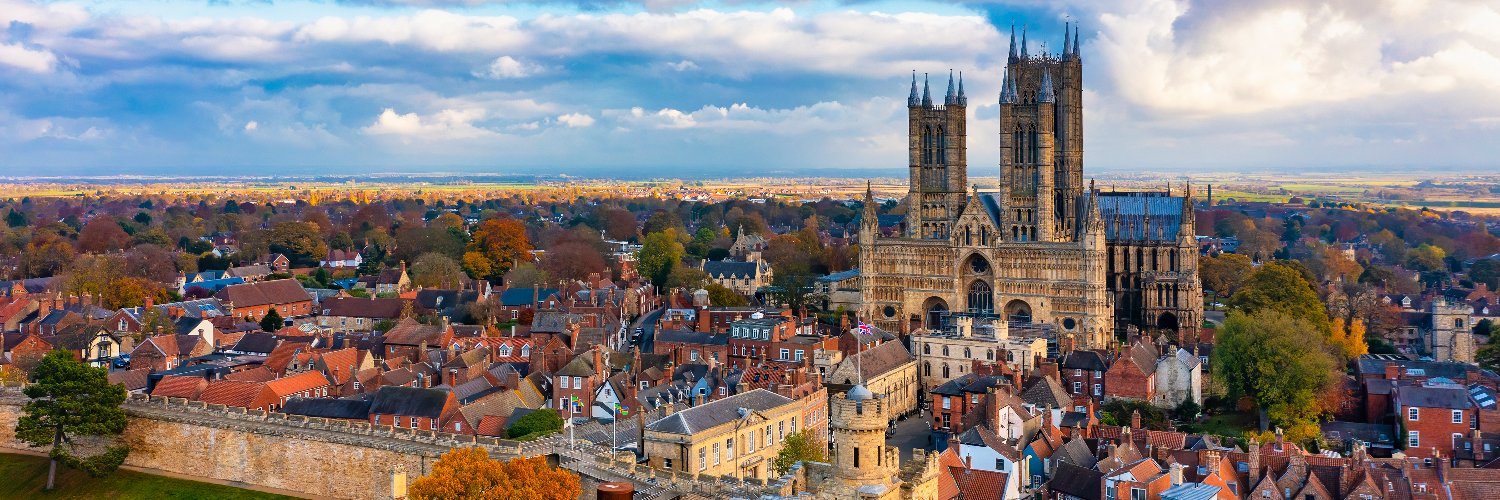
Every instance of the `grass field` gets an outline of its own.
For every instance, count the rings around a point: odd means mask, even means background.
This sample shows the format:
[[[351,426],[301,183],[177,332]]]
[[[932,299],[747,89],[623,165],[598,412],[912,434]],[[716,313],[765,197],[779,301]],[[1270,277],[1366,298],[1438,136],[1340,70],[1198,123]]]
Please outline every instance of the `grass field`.
[[[1239,413],[1227,413],[1209,417],[1204,423],[1187,426],[1180,426],[1179,430],[1186,432],[1195,432],[1230,437],[1238,439],[1242,437],[1246,431],[1254,430],[1258,422],[1255,414]]]
[[[228,486],[197,482],[124,470],[120,470],[103,478],[92,478],[82,472],[59,466],[55,491],[44,491],[49,461],[41,456],[11,454],[0,454],[0,477],[6,478],[0,484],[0,498],[109,499],[224,499],[228,500],[249,499],[284,499],[288,497]]]

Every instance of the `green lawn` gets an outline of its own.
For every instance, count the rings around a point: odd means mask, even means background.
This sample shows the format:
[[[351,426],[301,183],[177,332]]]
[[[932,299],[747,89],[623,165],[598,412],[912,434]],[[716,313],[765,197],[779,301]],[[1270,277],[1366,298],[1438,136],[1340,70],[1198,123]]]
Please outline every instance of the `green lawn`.
[[[0,498],[117,499],[284,499],[288,497],[227,486],[198,482],[124,470],[120,470],[103,478],[91,478],[85,473],[59,466],[55,491],[44,492],[48,468],[47,457],[0,453],[0,477],[6,478],[0,484]]]
[[[1226,413],[1209,417],[1204,423],[1182,426],[1178,429],[1187,432],[1195,432],[1237,438],[1241,438],[1246,431],[1254,430],[1258,424],[1256,415],[1252,413]]]

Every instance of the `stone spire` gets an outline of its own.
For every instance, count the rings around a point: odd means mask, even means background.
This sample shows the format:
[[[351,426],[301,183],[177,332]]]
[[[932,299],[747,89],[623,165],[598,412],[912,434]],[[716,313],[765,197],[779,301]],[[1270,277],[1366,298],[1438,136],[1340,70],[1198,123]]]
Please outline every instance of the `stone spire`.
[[[919,98],[917,88],[917,83],[915,73],[913,69],[910,93],[908,99],[908,107],[916,107],[919,103]]]
[[[967,106],[967,99],[964,90],[962,73],[960,70],[959,74],[958,85],[958,103],[963,106]]]
[[[1072,47],[1073,55],[1075,59],[1080,58],[1081,54],[1079,35],[1080,27],[1074,27]]]
[[[950,68],[950,72],[947,90],[945,96],[945,105],[957,105],[957,96],[953,72]]]
[[[932,100],[930,94],[930,90],[928,77],[924,72],[923,88],[921,105],[925,107],[932,107]]]
[[[1000,94],[1000,103],[1005,104],[1013,104],[1017,101],[1011,76],[1007,67],[1005,71],[1002,83],[1002,90]]]
[[[1050,72],[1050,68],[1045,68],[1038,93],[1037,102],[1051,103],[1055,101],[1055,98],[1052,79]]]
[[[1070,24],[1065,21],[1064,45],[1063,52],[1063,58],[1066,59],[1070,58],[1072,51],[1072,43],[1070,33]]]
[[[1008,62],[1014,62],[1018,61],[1017,48],[1014,26],[1012,25],[1010,40]]]
[[[1027,30],[1025,26],[1023,26],[1022,36],[1020,50],[1020,59],[1029,59],[1027,44]]]

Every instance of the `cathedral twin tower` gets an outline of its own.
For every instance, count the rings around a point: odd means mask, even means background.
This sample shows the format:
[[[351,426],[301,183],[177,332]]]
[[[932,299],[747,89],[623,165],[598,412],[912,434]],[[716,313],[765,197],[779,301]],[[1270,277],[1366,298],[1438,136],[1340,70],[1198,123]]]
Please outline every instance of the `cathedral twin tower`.
[[[962,75],[950,75],[946,95],[937,103],[925,77],[919,83],[914,73],[908,98],[909,126],[909,187],[901,208],[906,218],[895,228],[879,228],[872,193],[867,193],[860,235],[862,314],[883,328],[903,332],[943,330],[952,326],[947,319],[956,314],[1046,325],[1078,347],[1103,347],[1129,328],[1174,331],[1201,321],[1202,299],[1197,273],[1191,194],[1173,196],[1171,192],[1101,192],[1085,186],[1083,175],[1082,65],[1078,31],[1066,27],[1062,53],[1031,54],[1023,30],[1019,45],[1013,32],[999,96],[999,181],[994,189],[971,187],[967,172],[967,100]]]
[[[1030,55],[1024,30],[1018,46],[1014,30],[1011,35],[1009,54],[999,99],[1001,129],[999,138],[1001,193],[1009,210],[1002,215],[1002,228],[1015,241],[1073,241],[1078,225],[1076,200],[1083,194],[1082,67],[1077,32],[1065,27],[1063,53]],[[960,74],[956,84],[950,73],[947,92],[940,106],[933,101],[925,78],[919,98],[918,83],[914,74],[908,99],[910,170],[910,193],[919,200],[908,213],[908,226],[912,237],[943,240],[950,236],[950,222],[957,218],[968,196],[966,126],[967,99]]]

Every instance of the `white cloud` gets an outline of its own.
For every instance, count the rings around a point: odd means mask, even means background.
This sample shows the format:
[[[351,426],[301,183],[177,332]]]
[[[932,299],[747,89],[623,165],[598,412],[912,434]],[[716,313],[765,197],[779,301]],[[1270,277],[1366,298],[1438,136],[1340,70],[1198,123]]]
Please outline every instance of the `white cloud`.
[[[35,73],[49,73],[53,71],[58,62],[56,55],[49,51],[29,49],[19,44],[0,44],[0,65],[10,66]]]
[[[247,133],[256,131],[259,127],[258,122],[254,120],[250,120],[244,124],[243,129]]]
[[[591,126],[595,123],[595,119],[590,115],[582,113],[569,113],[557,117],[557,121],[571,128],[586,128]]]
[[[496,79],[511,79],[529,77],[541,72],[542,68],[538,65],[523,62],[510,56],[502,56],[492,61],[485,71],[475,75]]]
[[[1439,8],[1415,8],[1413,3],[1397,0],[1346,2],[1194,2],[1167,0],[1141,0],[1114,4],[1099,15],[1100,32],[1085,60],[1106,72],[1116,94],[1149,111],[1181,118],[1250,114],[1281,110],[1314,111],[1330,104],[1392,98],[1443,91],[1500,91],[1500,37],[1494,36],[1494,26],[1500,25],[1500,10],[1493,2],[1454,0]]]
[[[453,139],[468,139],[496,135],[493,131],[475,126],[474,122],[484,118],[485,110],[476,108],[462,109],[446,109],[424,116],[414,113],[398,114],[393,108],[385,108],[372,124],[363,129],[367,134],[393,136],[405,139],[417,138],[438,140]]]

